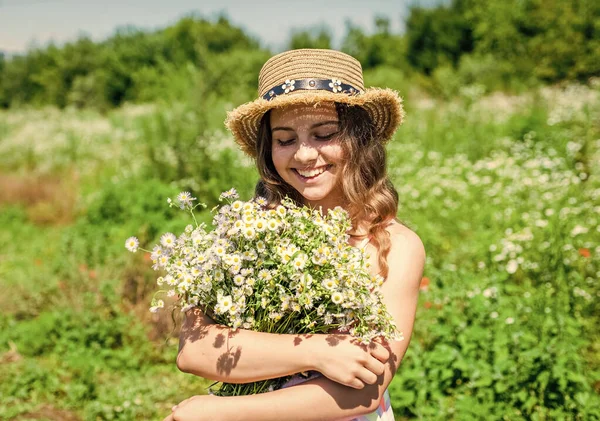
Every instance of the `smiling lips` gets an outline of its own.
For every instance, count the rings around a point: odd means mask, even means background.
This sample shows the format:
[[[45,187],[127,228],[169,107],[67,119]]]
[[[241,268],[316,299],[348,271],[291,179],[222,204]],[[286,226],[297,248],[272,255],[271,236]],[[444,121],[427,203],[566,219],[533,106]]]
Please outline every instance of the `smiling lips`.
[[[300,169],[294,168],[294,171],[298,173],[300,175],[305,178],[314,178],[318,176],[330,168],[330,165],[326,165],[324,166],[312,169]]]

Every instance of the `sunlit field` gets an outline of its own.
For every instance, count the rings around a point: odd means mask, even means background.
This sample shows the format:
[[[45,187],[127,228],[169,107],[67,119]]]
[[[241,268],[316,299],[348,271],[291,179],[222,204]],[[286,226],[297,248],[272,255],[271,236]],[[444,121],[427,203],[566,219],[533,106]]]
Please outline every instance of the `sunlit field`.
[[[600,418],[600,191],[600,80],[584,85],[573,84],[541,88],[514,97],[498,93],[486,96],[473,84],[449,102],[413,94],[406,99],[407,119],[388,146],[389,172],[400,196],[399,219],[419,234],[428,252],[414,334],[407,354],[389,390],[397,419],[591,420]],[[194,394],[204,394],[211,382],[178,372],[175,363],[180,313],[149,313],[150,300],[157,285],[146,254],[126,252],[124,240],[133,234],[150,246],[166,231],[181,232],[188,222],[186,215],[168,207],[166,200],[185,188],[212,208],[221,192],[235,186],[245,200],[251,196],[257,176],[252,163],[237,150],[222,124],[228,104],[219,104],[208,114],[189,105],[126,105],[104,114],[89,110],[43,108],[0,111],[0,318],[0,420],[149,420],[168,414],[172,405]],[[199,217],[210,222],[209,213]]]

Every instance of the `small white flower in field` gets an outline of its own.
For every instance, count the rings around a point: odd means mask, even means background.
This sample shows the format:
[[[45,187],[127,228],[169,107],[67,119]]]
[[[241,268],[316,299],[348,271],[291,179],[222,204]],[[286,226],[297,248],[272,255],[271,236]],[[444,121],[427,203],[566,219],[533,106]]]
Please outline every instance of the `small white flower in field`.
[[[495,319],[500,315],[495,311],[491,313],[490,316],[493,319]]]
[[[509,274],[513,274],[517,271],[518,267],[518,262],[514,259],[510,259],[506,266],[506,270]]]
[[[170,233],[166,233],[161,236],[161,244],[165,247],[169,248],[173,248],[175,245],[176,241],[176,237],[174,234]]]
[[[191,193],[186,191],[182,192],[180,192],[177,197],[177,200],[181,209],[184,209],[192,206],[192,202],[197,199],[193,197],[192,197]]]
[[[331,299],[334,304],[340,304],[344,301],[344,297],[342,293],[338,291],[335,292],[331,294]]]
[[[513,324],[515,320],[513,319],[515,318],[509,317],[507,319],[506,317],[505,323],[508,324]]]
[[[156,313],[160,308],[164,308],[164,301],[162,300],[157,300],[156,302],[155,300],[155,305],[153,305],[150,309],[151,312]]]
[[[260,197],[260,196],[255,199],[257,204],[261,206],[266,206],[268,202],[267,201],[264,197]]]
[[[127,239],[125,243],[125,247],[131,252],[135,252],[134,253],[138,250],[139,244],[139,240],[135,237],[132,236]]]
[[[176,295],[176,294],[175,290],[170,290],[167,292],[167,296],[170,297],[172,297]]]
[[[589,231],[588,228],[578,225],[576,226],[575,226],[571,232],[571,236],[576,236],[578,235],[587,233]]]
[[[235,199],[239,198],[239,196],[235,188],[234,188],[222,193],[219,198],[219,201],[222,201],[224,199]]]

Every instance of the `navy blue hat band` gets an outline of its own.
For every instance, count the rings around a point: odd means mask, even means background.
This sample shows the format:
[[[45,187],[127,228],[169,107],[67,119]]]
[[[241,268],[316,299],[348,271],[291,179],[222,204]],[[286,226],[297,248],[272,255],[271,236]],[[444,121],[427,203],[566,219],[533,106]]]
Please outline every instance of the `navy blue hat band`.
[[[296,80],[286,80],[282,85],[278,85],[270,89],[262,98],[268,100],[270,100],[280,95],[289,93],[293,91],[304,90],[326,90],[335,93],[339,93],[349,95],[357,95],[361,93],[359,90],[348,84],[342,83],[336,79],[300,79]]]

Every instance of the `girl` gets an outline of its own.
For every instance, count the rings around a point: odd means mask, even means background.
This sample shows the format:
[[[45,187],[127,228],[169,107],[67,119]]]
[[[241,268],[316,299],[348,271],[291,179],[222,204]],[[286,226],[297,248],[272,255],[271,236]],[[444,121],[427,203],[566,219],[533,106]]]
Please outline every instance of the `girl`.
[[[313,374],[306,378],[296,376],[282,389],[257,395],[235,397],[195,396],[176,405],[165,421],[234,420],[256,421],[369,420],[394,420],[387,388],[397,370],[409,344],[414,322],[419,288],[425,260],[425,251],[420,238],[397,219],[398,197],[386,174],[384,145],[392,136],[403,117],[401,100],[396,92],[388,89],[364,88],[360,62],[348,55],[334,50],[300,49],[277,54],[266,62],[259,75],[259,98],[229,112],[226,124],[243,150],[255,159],[261,179],[255,192],[274,206],[287,195],[299,203],[324,210],[339,206],[349,210],[353,223],[349,244],[364,248],[371,257],[372,272],[381,274],[385,279],[382,290],[386,307],[406,339],[402,341],[380,341],[367,347],[358,344],[348,335],[338,333],[306,335],[261,333],[245,330],[234,331],[215,323],[198,309],[188,310],[182,330],[177,365],[183,371],[219,381],[245,383],[309,371]]]

